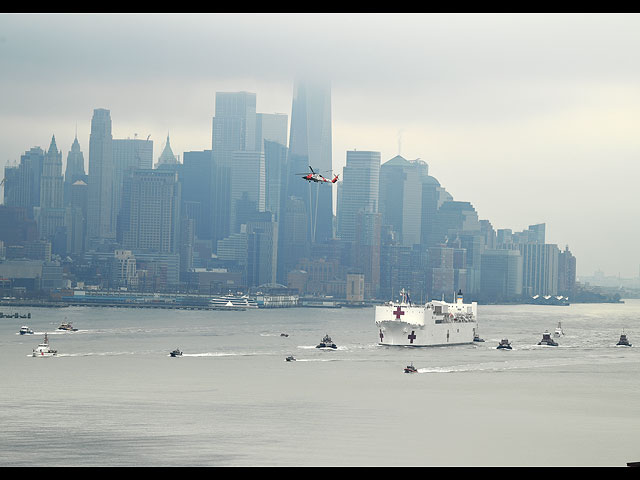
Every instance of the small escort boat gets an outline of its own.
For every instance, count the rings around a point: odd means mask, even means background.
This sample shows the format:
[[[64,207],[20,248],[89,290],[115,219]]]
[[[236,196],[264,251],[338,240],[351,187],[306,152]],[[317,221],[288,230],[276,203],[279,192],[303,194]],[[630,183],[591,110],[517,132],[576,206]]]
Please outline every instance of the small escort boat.
[[[327,334],[323,338],[321,342],[316,347],[316,348],[323,349],[335,349],[338,347],[332,341],[331,337]]]
[[[33,349],[32,356],[34,357],[57,356],[57,350],[50,349],[47,335],[45,332],[45,336],[43,342]]]
[[[558,346],[558,343],[554,341],[551,337],[549,332],[545,331],[543,334],[543,338],[542,339],[538,344],[538,345],[557,346]]]
[[[31,334],[35,333],[27,326],[22,326],[19,331],[20,335]]]
[[[71,322],[63,322],[58,328],[58,330],[71,331],[77,331],[78,329],[73,327]]]
[[[554,336],[557,337],[563,336],[564,334],[564,333],[561,326],[561,322],[558,322],[558,325],[554,332]]]
[[[295,361],[296,361],[296,358],[292,355],[288,356],[287,356],[285,360],[288,362]]]
[[[177,348],[176,349],[171,352],[170,351],[170,356],[173,357],[177,357],[182,356],[182,352]]]
[[[484,342],[485,340],[480,337],[478,333],[477,332],[474,336],[473,341],[476,342]]]
[[[413,363],[412,363],[404,368],[404,373],[417,373],[417,369],[413,366]]]
[[[280,336],[283,337],[287,337],[290,336],[286,333],[281,333]]]
[[[502,339],[499,344],[496,348],[499,349],[507,349],[511,350],[512,348],[512,347],[508,339]]]
[[[626,334],[622,333],[619,340],[617,344],[619,346],[632,346],[632,345],[628,340]]]

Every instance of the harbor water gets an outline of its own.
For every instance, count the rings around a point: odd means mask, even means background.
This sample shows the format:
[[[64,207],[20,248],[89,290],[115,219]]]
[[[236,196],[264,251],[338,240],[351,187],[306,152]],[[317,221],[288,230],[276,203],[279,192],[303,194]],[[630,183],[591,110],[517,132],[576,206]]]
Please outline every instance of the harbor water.
[[[0,318],[0,466],[621,466],[640,460],[640,300],[626,300],[624,304],[573,304],[569,306],[496,305],[478,306],[479,332],[484,341],[462,346],[414,348],[380,346],[372,308],[299,308],[235,311],[231,312],[83,307],[52,308],[0,307],[4,313],[31,313],[31,319]],[[46,332],[57,357],[32,358],[32,349],[42,341]],[[552,333],[560,321],[564,332],[556,347],[537,345],[546,329]],[[327,333],[339,348],[327,351],[314,348]],[[623,330],[633,347],[615,346]],[[510,340],[513,350],[495,349],[503,337]],[[79,330],[72,332],[56,329],[65,320]],[[34,335],[18,335],[21,325],[29,325]],[[406,375],[402,369],[412,362],[419,372]],[[174,359],[168,354],[178,347],[184,354]],[[284,361],[291,354],[297,361]]]

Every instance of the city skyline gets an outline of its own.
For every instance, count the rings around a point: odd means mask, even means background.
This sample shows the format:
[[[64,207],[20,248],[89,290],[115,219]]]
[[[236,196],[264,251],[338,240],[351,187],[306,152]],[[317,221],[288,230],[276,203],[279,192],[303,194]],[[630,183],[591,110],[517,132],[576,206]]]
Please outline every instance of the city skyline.
[[[638,15],[466,15],[338,14],[300,15],[256,14],[164,15],[0,14],[0,63],[4,107],[0,115],[3,137],[0,160],[6,167],[35,145],[47,150],[53,135],[64,164],[77,133],[87,173],[91,117],[95,108],[110,110],[113,138],[150,138],[154,141],[153,164],[157,161],[170,134],[172,150],[182,161],[184,152],[211,149],[211,129],[217,91],[247,91],[257,94],[257,111],[290,115],[294,80],[299,74],[322,73],[332,81],[333,172],[342,173],[348,150],[380,151],[382,165],[399,153],[409,161],[420,157],[456,200],[471,202],[481,218],[491,220],[493,227],[520,230],[537,223],[547,224],[547,241],[563,248],[567,243],[578,259],[578,275],[587,276],[598,270],[627,277],[637,277],[640,254],[634,246],[638,208],[634,187],[640,144],[633,126],[640,110],[637,67],[629,61],[640,44]],[[184,55],[190,43],[225,37],[226,42]],[[167,36],[167,27],[173,28],[170,42],[163,39],[158,50],[152,50],[154,31]],[[284,54],[292,38],[299,38],[300,53]],[[119,36],[103,36],[117,23]],[[430,65],[427,71],[420,70],[420,58]],[[334,54],[341,48],[346,52],[345,59]],[[396,37],[405,42],[394,51]],[[320,51],[320,43],[329,43],[329,49]],[[127,78],[119,81],[116,75],[124,71]],[[221,37],[207,37],[208,30]]]

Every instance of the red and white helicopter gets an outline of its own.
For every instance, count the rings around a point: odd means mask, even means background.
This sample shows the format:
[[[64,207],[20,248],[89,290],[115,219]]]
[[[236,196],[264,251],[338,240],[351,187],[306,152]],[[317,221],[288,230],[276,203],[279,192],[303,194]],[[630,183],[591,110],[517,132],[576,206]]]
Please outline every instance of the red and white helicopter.
[[[339,174],[335,175],[335,177],[331,180],[326,178],[319,173],[315,172],[311,166],[309,166],[311,173],[305,174],[301,174],[303,179],[308,181],[310,183],[311,181],[319,183],[337,183]]]

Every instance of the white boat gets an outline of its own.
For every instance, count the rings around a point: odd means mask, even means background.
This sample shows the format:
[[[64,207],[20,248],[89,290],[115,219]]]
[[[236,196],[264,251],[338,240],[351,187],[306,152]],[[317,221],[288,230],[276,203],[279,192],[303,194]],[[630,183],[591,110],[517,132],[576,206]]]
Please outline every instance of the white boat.
[[[49,346],[48,337],[46,333],[43,342],[41,343],[35,348],[33,350],[32,356],[34,357],[57,356],[57,350],[52,350]]]
[[[554,336],[557,337],[563,336],[564,334],[564,333],[561,326],[561,322],[558,322],[558,325],[554,332]]]
[[[19,333],[22,335],[28,334],[32,334],[34,333],[32,329],[31,329],[27,326],[22,326],[20,329]]]
[[[375,307],[375,323],[379,330],[379,345],[418,346],[435,346],[469,344],[474,343],[474,338],[478,338],[477,307],[477,302],[464,303],[462,292],[458,292],[455,303],[433,300],[423,305],[415,305],[411,301],[408,293],[403,289],[400,293],[401,297],[398,301]]]
[[[331,337],[327,334],[323,338],[321,342],[316,346],[316,348],[323,349],[337,349],[337,348],[336,344],[332,341]]]

